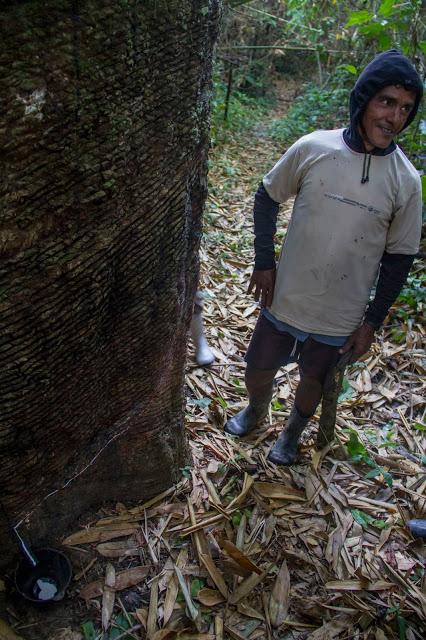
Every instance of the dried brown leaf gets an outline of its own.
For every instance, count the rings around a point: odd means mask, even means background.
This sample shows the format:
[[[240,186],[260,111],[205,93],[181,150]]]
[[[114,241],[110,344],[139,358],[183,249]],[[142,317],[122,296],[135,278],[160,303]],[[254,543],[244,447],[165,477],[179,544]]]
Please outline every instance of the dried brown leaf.
[[[212,589],[206,588],[202,588],[198,593],[196,597],[204,606],[212,607],[219,604],[224,603],[225,599],[219,591]]]
[[[153,637],[157,630],[157,621],[158,599],[158,588],[159,576],[156,576],[152,582],[150,590],[150,599],[148,612],[147,625],[147,637],[149,640]]]
[[[200,559],[203,564],[206,568],[211,578],[225,599],[229,598],[228,597],[228,590],[224,579],[222,574],[219,570],[214,563],[212,558],[208,555],[204,553],[200,554]]]
[[[287,615],[289,604],[290,582],[290,576],[285,559],[282,564],[276,579],[270,596],[269,607],[269,616],[271,624],[274,628],[280,627],[284,621]]]
[[[23,638],[15,633],[15,631],[4,621],[0,619],[0,640],[23,640]]]
[[[301,490],[280,483],[260,482],[255,482],[254,487],[257,493],[266,498],[297,501],[305,501],[306,499],[305,492]]]
[[[114,588],[116,592],[136,585],[146,578],[150,571],[151,567],[149,566],[139,566],[117,573],[115,577],[115,584]],[[88,584],[80,590],[79,596],[84,599],[87,600],[101,596],[104,589],[104,580],[100,579]]]
[[[242,602],[237,605],[237,611],[243,615],[256,619],[257,619],[263,622],[265,621],[265,616],[254,608],[243,602]]]
[[[263,581],[266,576],[269,572],[273,565],[272,563],[260,574],[253,574],[241,583],[230,596],[229,599],[230,604],[236,604],[250,593],[251,593],[258,584]]]
[[[219,540],[220,547],[225,550],[228,555],[238,564],[246,570],[252,572],[259,574],[261,574],[262,570],[248,558],[248,556],[241,551],[230,541],[224,538]]]
[[[67,537],[63,542],[64,545],[69,546],[98,542],[108,541],[113,539],[132,535],[137,531],[137,527],[131,527],[126,523],[118,523],[113,526],[97,527],[88,528],[75,533]]]
[[[121,541],[111,541],[99,544],[96,548],[97,552],[101,555],[105,557],[112,558],[118,558],[124,556],[135,556],[139,555],[139,548],[137,544],[133,538],[129,538],[129,539]]]
[[[164,602],[163,624],[166,625],[168,622],[172,614],[178,592],[178,579],[175,573],[170,578]],[[183,570],[187,563],[188,557],[188,552],[185,548],[180,550],[179,554],[176,561],[176,566],[181,570]]]
[[[382,580],[378,580],[374,582],[370,582],[367,580],[341,580],[337,581],[330,581],[325,584],[325,588],[332,591],[382,591],[387,590],[393,587],[393,583]]]
[[[105,632],[108,628],[114,607],[115,597],[115,568],[111,563],[107,563],[106,567],[105,580],[102,597],[102,627]]]

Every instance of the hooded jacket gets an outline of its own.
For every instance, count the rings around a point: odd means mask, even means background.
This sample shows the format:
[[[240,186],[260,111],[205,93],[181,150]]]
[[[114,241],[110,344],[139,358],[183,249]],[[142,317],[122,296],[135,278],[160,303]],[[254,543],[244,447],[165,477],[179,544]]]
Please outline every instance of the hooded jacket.
[[[416,115],[423,93],[423,87],[421,79],[417,71],[409,59],[395,49],[393,49],[379,54],[368,64],[360,75],[350,95],[349,105],[350,115],[350,125],[343,133],[345,141],[355,152],[367,153],[361,136],[359,132],[359,128],[363,114],[370,100],[386,86],[399,85],[415,93],[415,104],[408,117],[404,129],[412,122]],[[387,155],[397,148],[394,141],[385,149],[374,148],[370,153],[374,155]]]

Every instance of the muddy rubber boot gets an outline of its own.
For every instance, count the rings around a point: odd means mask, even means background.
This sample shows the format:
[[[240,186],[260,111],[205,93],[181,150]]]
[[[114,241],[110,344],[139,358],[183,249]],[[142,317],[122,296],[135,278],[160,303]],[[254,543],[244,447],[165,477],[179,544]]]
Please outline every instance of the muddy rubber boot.
[[[292,465],[296,461],[299,440],[301,435],[307,424],[310,418],[301,416],[296,408],[297,407],[293,407],[288,420],[287,426],[281,433],[278,439],[267,456],[267,459],[274,464],[288,466]]]
[[[249,405],[227,421],[224,427],[225,432],[229,434],[241,437],[246,435],[257,426],[258,423],[267,415],[270,402],[272,398],[272,388],[264,397],[256,400],[250,400]]]
[[[195,359],[198,365],[203,367],[211,365],[215,361],[215,357],[208,344],[204,334],[203,318],[201,313],[194,313],[192,317],[190,327],[191,335],[195,348]]]

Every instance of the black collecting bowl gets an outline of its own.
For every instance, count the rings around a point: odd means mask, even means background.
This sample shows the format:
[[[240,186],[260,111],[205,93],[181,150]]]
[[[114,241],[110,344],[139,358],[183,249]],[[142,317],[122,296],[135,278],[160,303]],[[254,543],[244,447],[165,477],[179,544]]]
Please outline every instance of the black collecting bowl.
[[[64,597],[65,591],[69,584],[72,576],[72,569],[71,564],[65,554],[60,551],[48,548],[34,550],[34,554],[38,561],[35,567],[25,558],[21,559],[15,571],[15,583],[18,593],[28,600],[34,602],[41,604],[60,600]]]

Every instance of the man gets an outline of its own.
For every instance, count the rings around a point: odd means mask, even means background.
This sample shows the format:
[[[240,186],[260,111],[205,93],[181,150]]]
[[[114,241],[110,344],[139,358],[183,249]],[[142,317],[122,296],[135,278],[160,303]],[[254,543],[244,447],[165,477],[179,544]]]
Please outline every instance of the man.
[[[421,184],[418,173],[393,140],[415,117],[422,95],[422,82],[412,63],[395,49],[377,55],[361,74],[350,96],[350,126],[345,130],[317,131],[298,139],[264,178],[255,196],[254,215],[255,239],[255,265],[249,288],[264,309],[259,318],[246,355],[246,382],[249,398],[249,405],[226,423],[225,432],[243,437],[265,417],[272,396],[274,376],[280,367],[295,359],[299,362],[300,380],[288,422],[268,456],[273,463],[290,466],[296,458],[298,442],[303,430],[319,404],[327,372],[335,366],[341,354],[351,351],[351,363],[368,351],[378,329],[405,282],[419,245],[421,221]],[[276,269],[273,243],[279,204],[296,195],[291,219]],[[374,301],[368,302],[378,274]]]

